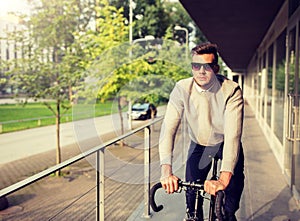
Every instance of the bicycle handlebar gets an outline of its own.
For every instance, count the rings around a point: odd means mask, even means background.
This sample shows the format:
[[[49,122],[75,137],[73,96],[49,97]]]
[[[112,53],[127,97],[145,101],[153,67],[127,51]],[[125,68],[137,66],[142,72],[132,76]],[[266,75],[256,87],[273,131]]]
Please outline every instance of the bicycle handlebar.
[[[216,217],[217,217],[219,221],[223,221],[224,213],[222,206],[223,204],[223,200],[225,196],[225,195],[224,191],[219,191],[216,193],[215,204],[215,211]]]
[[[149,201],[150,199],[150,205],[154,212],[158,212],[162,210],[163,209],[163,205],[156,206],[158,205],[155,203],[155,199],[154,199],[156,191],[161,188],[162,188],[162,184],[159,182],[160,183],[156,183],[151,189],[150,192],[150,196]]]
[[[163,205],[156,206],[158,205],[155,203],[155,199],[154,199],[156,191],[161,188],[162,188],[162,184],[159,182],[158,182],[151,188],[150,193],[150,204],[154,212],[158,212],[162,210],[163,209]],[[186,187],[198,190],[204,190],[204,186],[205,185],[194,182],[186,182],[179,180],[178,183],[179,188]]]
[[[219,191],[216,193],[215,208],[215,213],[218,219],[218,220],[222,221],[223,219],[223,213],[222,208],[224,196],[225,196],[224,191]],[[159,182],[152,187],[150,191],[150,195],[149,199],[150,201],[150,205],[154,212],[158,212],[162,210],[163,209],[163,205],[157,205],[155,201],[155,194],[158,189],[162,188],[162,184]],[[200,190],[204,190],[204,186],[205,185],[194,182],[186,182],[179,180],[178,183],[179,188],[186,187],[194,189],[200,191]]]

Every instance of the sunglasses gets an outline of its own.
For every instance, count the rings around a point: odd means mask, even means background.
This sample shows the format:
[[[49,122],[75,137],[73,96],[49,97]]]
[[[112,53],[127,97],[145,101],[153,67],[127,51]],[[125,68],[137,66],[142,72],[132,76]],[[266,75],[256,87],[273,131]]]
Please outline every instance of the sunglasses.
[[[202,66],[204,69],[205,70],[211,70],[215,64],[213,63],[199,63],[193,62],[191,63],[192,67],[192,70],[197,71],[199,71],[201,68]]]

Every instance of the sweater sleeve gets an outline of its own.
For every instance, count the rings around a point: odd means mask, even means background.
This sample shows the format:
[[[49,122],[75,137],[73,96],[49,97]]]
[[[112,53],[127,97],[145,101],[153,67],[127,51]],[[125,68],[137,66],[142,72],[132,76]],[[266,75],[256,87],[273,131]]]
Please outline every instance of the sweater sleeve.
[[[179,124],[180,124],[183,113],[183,108],[184,110],[183,103],[181,97],[182,97],[182,93],[178,84],[176,84],[172,92],[171,92],[165,115],[160,134],[159,147],[160,164],[168,164],[172,165],[173,152],[174,146],[174,142]]]
[[[228,171],[234,173],[234,169],[237,162],[240,148],[241,139],[243,123],[244,107],[244,103],[241,89],[238,86],[233,92],[231,96],[227,99],[225,111],[224,139],[223,160],[222,159],[221,171]]]

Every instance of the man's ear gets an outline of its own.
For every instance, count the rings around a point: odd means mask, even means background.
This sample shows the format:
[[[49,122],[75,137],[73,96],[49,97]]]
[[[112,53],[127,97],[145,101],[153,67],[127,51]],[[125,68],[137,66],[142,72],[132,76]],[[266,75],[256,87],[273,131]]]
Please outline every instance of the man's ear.
[[[213,69],[214,73],[218,73],[220,69],[219,65],[217,64],[216,63],[213,67]]]

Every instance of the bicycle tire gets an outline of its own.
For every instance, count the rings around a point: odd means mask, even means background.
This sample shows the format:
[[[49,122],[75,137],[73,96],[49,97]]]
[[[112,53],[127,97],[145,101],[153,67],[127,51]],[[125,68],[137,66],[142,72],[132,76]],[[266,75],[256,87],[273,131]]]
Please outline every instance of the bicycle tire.
[[[150,193],[149,202],[150,200],[150,205],[154,212],[158,212],[162,210],[163,209],[163,205],[156,206],[158,205],[155,203],[155,199],[154,199],[156,191],[161,188],[162,188],[162,184],[160,182],[158,183],[157,183],[151,188]]]
[[[224,219],[224,217],[225,213],[224,215],[223,204],[225,195],[224,191],[219,191],[216,193],[215,202],[215,211],[216,219],[217,217],[218,221],[223,221]]]

